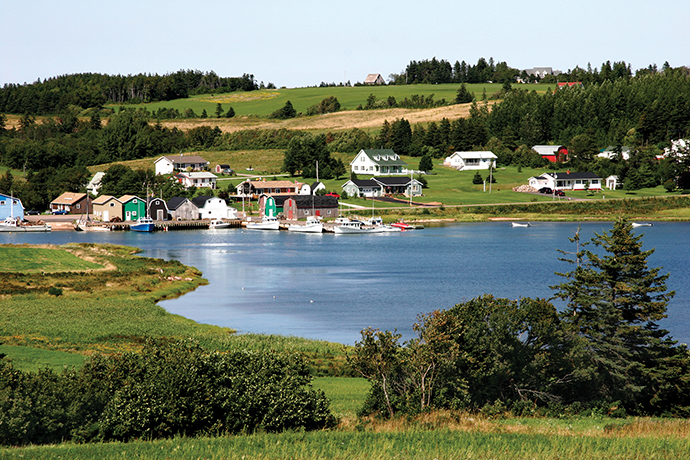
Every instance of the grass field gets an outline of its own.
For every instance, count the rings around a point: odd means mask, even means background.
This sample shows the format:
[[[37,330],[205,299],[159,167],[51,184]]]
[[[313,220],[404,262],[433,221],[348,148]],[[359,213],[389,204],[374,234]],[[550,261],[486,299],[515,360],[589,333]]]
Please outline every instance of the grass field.
[[[181,112],[191,107],[198,116],[205,109],[209,117],[214,116],[217,104],[221,103],[225,111],[229,106],[235,110],[236,116],[266,116],[282,107],[289,100],[297,112],[306,113],[307,108],[320,102],[326,97],[335,96],[341,104],[341,110],[354,110],[359,105],[366,106],[368,95],[373,94],[378,100],[386,100],[392,96],[399,102],[414,95],[434,96],[434,100],[438,101],[444,99],[448,102],[453,102],[461,84],[451,84],[429,85],[421,84],[419,85],[336,87],[284,88],[279,89],[194,96],[189,98],[140,105],[151,111],[164,107],[177,109]],[[481,100],[484,90],[488,97],[501,90],[502,84],[467,84],[468,90],[474,93],[477,100]],[[529,85],[515,85],[515,88],[532,90],[542,93],[554,85],[536,84]]]
[[[85,271],[103,269],[103,265],[88,261],[80,258],[67,250],[55,248],[42,248],[7,246],[0,246],[0,272],[23,272],[27,273],[42,272]]]

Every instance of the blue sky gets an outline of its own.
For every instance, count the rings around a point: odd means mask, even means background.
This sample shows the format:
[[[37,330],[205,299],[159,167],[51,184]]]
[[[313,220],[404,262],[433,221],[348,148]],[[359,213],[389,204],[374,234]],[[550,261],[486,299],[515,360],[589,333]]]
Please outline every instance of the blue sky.
[[[672,66],[690,65],[690,3],[686,0],[647,1],[589,0],[562,3],[539,0],[477,2],[425,0],[373,1],[351,0],[347,2],[304,0],[293,2],[282,0],[237,1],[123,0],[109,2],[74,0],[9,0],[0,11],[0,84],[29,82],[58,75],[87,72],[114,74],[167,73],[183,69],[213,70],[222,77],[252,73],[258,81],[289,87],[317,85],[321,82],[363,81],[368,73],[380,73],[385,77],[402,72],[410,61],[436,58],[475,64],[480,57],[506,62],[513,68],[548,66],[565,71],[578,65],[586,69],[588,63],[598,68],[606,61],[626,61],[635,70],[655,63],[660,67],[666,60]]]

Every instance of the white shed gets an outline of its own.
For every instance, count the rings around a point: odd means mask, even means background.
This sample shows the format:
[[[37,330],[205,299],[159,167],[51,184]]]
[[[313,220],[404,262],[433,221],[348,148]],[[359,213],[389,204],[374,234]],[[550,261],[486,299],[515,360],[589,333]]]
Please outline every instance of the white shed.
[[[459,170],[482,170],[489,169],[492,165],[495,169],[497,156],[489,151],[472,151],[468,152],[455,152],[444,160],[444,165],[447,166],[453,167]]]

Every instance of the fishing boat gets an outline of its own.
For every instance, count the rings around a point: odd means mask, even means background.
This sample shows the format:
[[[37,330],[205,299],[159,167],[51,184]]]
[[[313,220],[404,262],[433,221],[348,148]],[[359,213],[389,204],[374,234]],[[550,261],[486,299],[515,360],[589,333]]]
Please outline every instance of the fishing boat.
[[[309,216],[305,224],[290,224],[288,227],[288,231],[292,232],[311,233],[323,233],[323,224],[317,217]]]
[[[511,222],[511,226],[514,227],[529,227],[532,225],[528,222]]]
[[[52,229],[50,225],[45,223],[35,224],[30,223],[26,224],[22,223],[19,218],[8,217],[2,222],[0,222],[0,232],[50,232]]]
[[[154,232],[155,228],[154,220],[149,217],[142,217],[137,219],[136,223],[130,224],[130,230],[140,232]]]
[[[264,216],[261,222],[247,222],[246,227],[247,229],[258,230],[279,230],[280,226],[279,220],[273,216]]]
[[[209,229],[223,229],[230,228],[232,224],[221,219],[214,219],[210,221],[209,225]]]
[[[98,223],[91,221],[83,221],[81,220],[76,222],[75,226],[75,230],[80,231],[98,231],[102,232],[109,231],[112,229],[109,226]]]
[[[407,223],[403,221],[399,221],[392,224],[391,225],[392,227],[396,227],[401,229],[402,230],[412,230],[416,228],[416,227]]]
[[[20,218],[14,218],[14,199],[11,193],[10,198],[10,216],[0,223],[0,232],[48,232],[52,230],[51,225],[44,223],[23,223]]]
[[[333,228],[335,234],[353,234],[376,233],[383,233],[384,231],[383,227],[368,227],[364,225],[362,221],[356,220],[351,220],[338,225]]]
[[[653,226],[653,223],[645,222],[633,222],[632,225],[633,228],[645,227],[649,227]]]

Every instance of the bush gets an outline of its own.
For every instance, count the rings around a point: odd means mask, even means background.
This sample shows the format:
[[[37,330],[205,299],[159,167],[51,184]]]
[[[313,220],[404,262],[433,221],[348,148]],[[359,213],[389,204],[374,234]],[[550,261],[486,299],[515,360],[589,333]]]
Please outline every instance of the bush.
[[[57,297],[62,295],[63,293],[62,289],[55,287],[51,287],[48,292],[51,295],[53,295]]]

